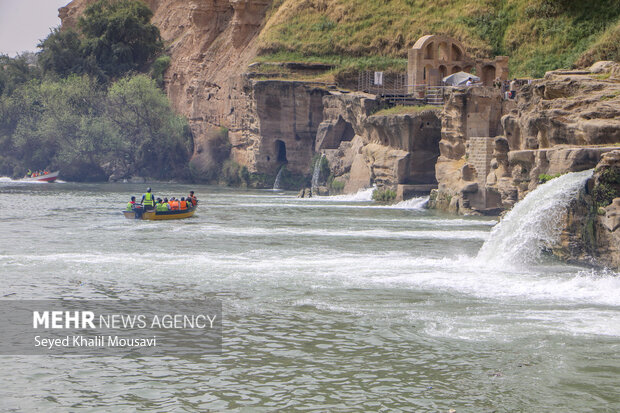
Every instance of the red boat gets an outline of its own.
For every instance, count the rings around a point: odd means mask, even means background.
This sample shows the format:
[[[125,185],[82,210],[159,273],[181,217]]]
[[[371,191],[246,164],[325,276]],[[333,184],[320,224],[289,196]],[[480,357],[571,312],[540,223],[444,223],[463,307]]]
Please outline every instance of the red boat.
[[[25,177],[20,181],[33,182],[53,182],[58,178],[59,172],[60,171],[54,171],[56,172],[51,172],[46,174],[42,174],[35,177]]]

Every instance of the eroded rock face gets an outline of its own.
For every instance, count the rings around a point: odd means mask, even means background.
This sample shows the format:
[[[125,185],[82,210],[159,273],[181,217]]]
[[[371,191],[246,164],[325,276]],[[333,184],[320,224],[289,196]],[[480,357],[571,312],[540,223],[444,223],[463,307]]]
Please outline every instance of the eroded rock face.
[[[418,113],[395,115],[372,115],[379,107],[379,102],[369,95],[361,94],[333,94],[323,98],[324,110],[324,120],[319,127],[316,142],[316,150],[326,154],[333,175],[340,181],[345,183],[345,193],[351,193],[375,184],[379,187],[388,187],[394,189],[399,185],[428,185],[432,186],[436,184],[434,166],[439,154],[440,124],[437,111],[429,110]]]
[[[255,148],[252,144],[246,145],[244,130],[259,130],[258,119],[253,118],[252,103],[248,99],[249,90],[243,75],[252,59],[256,56],[256,40],[270,0],[145,0],[154,14],[152,22],[159,28],[171,58],[171,64],[164,77],[167,93],[176,111],[188,117],[196,142],[209,142],[214,128],[225,127],[229,130],[233,146],[249,148],[249,152],[242,156],[238,155],[236,159],[251,169],[255,167]],[[79,16],[93,0],[75,0],[58,11],[64,27],[75,27]]]
[[[620,270],[620,149],[605,154],[597,165],[595,171],[586,188],[572,204],[565,219],[560,245],[553,250],[555,254],[565,259],[578,262],[609,267],[616,270]],[[600,205],[600,199],[597,195],[602,184],[615,191],[616,197],[607,205]]]
[[[430,207],[465,214],[494,211],[501,206],[500,197],[496,189],[490,190],[486,188],[487,175],[490,169],[494,145],[494,137],[501,134],[501,117],[508,103],[503,101],[499,90],[485,87],[467,87],[453,90],[448,97],[441,115],[442,125],[440,147],[440,156],[436,166],[436,174],[439,185],[438,192],[433,196]]]
[[[439,190],[430,206],[464,214],[499,211],[510,208],[538,185],[540,175],[553,175],[593,168],[604,154],[617,148],[616,144],[620,141],[620,85],[614,77],[620,65],[612,62],[606,62],[587,71],[560,71],[548,73],[545,78],[524,86],[517,92],[517,102],[503,101],[497,91],[474,88],[457,90],[450,95],[442,114],[442,127],[441,156],[437,164],[437,175]],[[478,183],[478,191],[472,191],[474,181]]]
[[[276,81],[251,81],[251,91],[248,97],[254,104],[253,111],[257,120],[257,127],[254,132],[246,131],[245,146],[235,145],[234,150],[234,156],[244,156],[244,152],[252,151],[254,158],[252,165],[252,171],[260,171],[274,174],[283,163],[287,163],[287,170],[305,175],[310,172],[316,134],[323,117],[323,97],[329,93],[325,90],[302,82]]]
[[[542,149],[560,145],[597,145],[614,143],[620,141],[620,84],[604,78],[605,74],[586,75],[570,74],[560,71],[547,73],[544,79],[535,81],[520,90],[517,99],[517,112],[506,115],[502,121],[506,136],[511,143],[511,150],[528,149]],[[611,70],[614,66],[608,66],[607,70]]]

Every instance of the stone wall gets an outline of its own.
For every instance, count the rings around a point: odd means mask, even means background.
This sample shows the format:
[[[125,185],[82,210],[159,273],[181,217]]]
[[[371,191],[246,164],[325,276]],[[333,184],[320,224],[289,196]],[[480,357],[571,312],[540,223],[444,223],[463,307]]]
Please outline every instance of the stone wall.
[[[491,160],[493,156],[494,142],[494,138],[484,137],[473,137],[468,140],[466,156],[467,155],[467,162],[472,165],[476,173],[477,181],[482,184],[486,184],[486,178],[490,171]]]
[[[490,153],[494,148],[494,139],[501,131],[501,116],[506,106],[498,89],[483,87],[467,87],[451,90],[441,115],[442,125],[440,147],[440,156],[436,166],[436,174],[438,182],[438,191],[432,194],[430,207],[457,213],[471,213],[475,212],[494,213],[500,206],[500,198],[495,190],[488,192],[486,185],[486,178],[492,161]]]

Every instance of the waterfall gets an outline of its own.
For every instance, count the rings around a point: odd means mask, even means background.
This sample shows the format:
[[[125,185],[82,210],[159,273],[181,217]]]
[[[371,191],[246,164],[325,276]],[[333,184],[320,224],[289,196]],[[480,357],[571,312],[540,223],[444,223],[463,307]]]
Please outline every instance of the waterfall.
[[[484,263],[498,266],[525,263],[536,261],[545,247],[557,244],[562,228],[562,222],[570,203],[584,186],[585,182],[592,174],[592,170],[566,174],[539,186],[522,200],[518,202],[492,230],[490,236],[477,255],[477,260]]]
[[[318,188],[319,184],[320,175],[321,169],[321,162],[324,157],[323,153],[317,159],[314,166],[314,169],[312,177],[311,185],[311,189]]]
[[[281,178],[282,172],[285,166],[286,165],[282,165],[279,170],[276,176],[273,187],[273,190],[277,190],[281,189],[280,186],[281,182]]]

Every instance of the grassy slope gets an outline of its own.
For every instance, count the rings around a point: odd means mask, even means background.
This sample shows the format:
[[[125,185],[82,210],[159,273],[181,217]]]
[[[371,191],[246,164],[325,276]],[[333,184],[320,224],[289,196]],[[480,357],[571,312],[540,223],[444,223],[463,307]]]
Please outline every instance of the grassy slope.
[[[541,76],[547,70],[571,66],[581,58],[580,63],[584,63],[597,56],[620,60],[616,41],[620,30],[620,0],[614,0],[384,0],[275,0],[269,18],[261,36],[261,60],[268,61],[296,60],[337,63],[341,67],[394,69],[401,70],[406,66],[406,51],[422,35],[434,33],[450,35],[462,41],[468,48],[470,54],[480,57],[507,55],[511,57],[511,73],[516,76]]]

